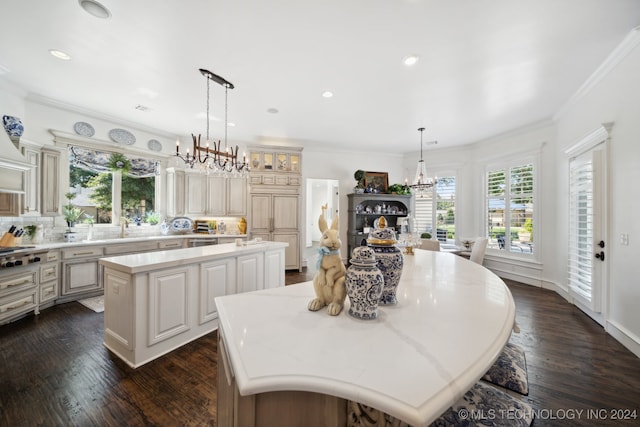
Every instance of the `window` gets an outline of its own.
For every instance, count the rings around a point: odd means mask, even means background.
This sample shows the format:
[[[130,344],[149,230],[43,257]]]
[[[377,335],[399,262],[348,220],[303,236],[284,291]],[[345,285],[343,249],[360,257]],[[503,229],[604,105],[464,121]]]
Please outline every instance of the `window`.
[[[427,232],[441,242],[447,242],[455,239],[455,193],[456,181],[455,177],[443,177],[438,179],[437,184],[420,196],[415,196],[415,220],[417,229],[421,234]],[[433,230],[437,235],[433,236]]]
[[[75,146],[69,146],[69,179],[70,185],[69,192],[77,195],[72,199],[73,204],[84,211],[84,222],[91,222],[99,224],[118,224],[121,217],[125,217],[135,223],[149,222],[154,223],[157,216],[154,212],[155,208],[155,182],[157,174],[157,162],[140,159],[130,158],[118,153],[111,153],[91,150]]]
[[[534,214],[534,167],[532,162],[523,164],[509,165],[502,168],[497,168],[487,172],[487,235],[489,239],[488,247],[509,252],[533,254],[534,250],[534,236],[533,232]]]

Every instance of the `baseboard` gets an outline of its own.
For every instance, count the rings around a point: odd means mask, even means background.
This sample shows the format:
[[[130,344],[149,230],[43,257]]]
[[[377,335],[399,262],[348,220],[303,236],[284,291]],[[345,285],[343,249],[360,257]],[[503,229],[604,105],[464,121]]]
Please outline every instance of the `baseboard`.
[[[606,323],[606,331],[625,347],[639,358],[640,358],[640,338],[636,336],[625,328],[614,321],[608,320]]]

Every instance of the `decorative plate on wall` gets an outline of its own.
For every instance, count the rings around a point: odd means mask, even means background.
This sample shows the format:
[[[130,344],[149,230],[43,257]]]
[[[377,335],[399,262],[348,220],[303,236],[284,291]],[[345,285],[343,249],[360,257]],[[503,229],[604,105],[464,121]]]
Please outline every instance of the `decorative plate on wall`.
[[[193,231],[193,223],[191,219],[187,217],[176,217],[171,220],[170,225],[170,230],[175,233],[189,233]]]
[[[109,131],[109,136],[113,142],[124,144],[127,145],[131,145],[135,143],[136,139],[134,135],[130,132],[126,130],[116,128]]]
[[[91,124],[84,122],[76,122],[74,125],[74,130],[78,135],[86,137],[91,137],[95,134],[95,130]]]
[[[150,139],[148,142],[148,148],[153,151],[158,152],[160,152],[162,149],[162,145],[159,141],[154,139]]]

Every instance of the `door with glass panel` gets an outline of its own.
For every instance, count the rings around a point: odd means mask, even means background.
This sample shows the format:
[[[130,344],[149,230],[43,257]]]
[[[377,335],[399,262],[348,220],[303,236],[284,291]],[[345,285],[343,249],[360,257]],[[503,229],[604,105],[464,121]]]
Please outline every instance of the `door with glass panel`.
[[[606,264],[605,211],[604,195],[605,143],[603,142],[585,152],[569,159],[570,179],[568,281],[570,294],[574,303],[578,307],[599,323],[603,324],[604,319],[606,287]]]

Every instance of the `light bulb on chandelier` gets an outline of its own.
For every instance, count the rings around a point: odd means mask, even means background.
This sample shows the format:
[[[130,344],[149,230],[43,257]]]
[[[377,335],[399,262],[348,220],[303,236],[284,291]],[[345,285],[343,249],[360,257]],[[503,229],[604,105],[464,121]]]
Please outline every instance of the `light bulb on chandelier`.
[[[201,135],[196,136],[192,133],[193,145],[193,154],[189,154],[189,148],[184,155],[180,151],[180,144],[178,140],[176,143],[176,156],[181,159],[191,168],[198,167],[207,173],[211,170],[221,174],[226,175],[230,173],[234,175],[243,175],[249,173],[249,166],[246,160],[246,156],[244,153],[241,162],[238,158],[238,146],[232,147],[227,147],[227,142],[228,124],[227,120],[228,106],[228,90],[234,88],[233,84],[225,79],[205,69],[200,69],[201,74],[207,79],[206,110],[206,139],[204,148],[201,143]],[[225,88],[224,150],[220,140],[211,142],[209,134],[210,122],[210,83],[211,79]],[[212,149],[209,145],[213,145]]]

